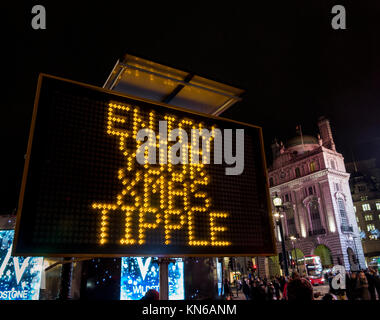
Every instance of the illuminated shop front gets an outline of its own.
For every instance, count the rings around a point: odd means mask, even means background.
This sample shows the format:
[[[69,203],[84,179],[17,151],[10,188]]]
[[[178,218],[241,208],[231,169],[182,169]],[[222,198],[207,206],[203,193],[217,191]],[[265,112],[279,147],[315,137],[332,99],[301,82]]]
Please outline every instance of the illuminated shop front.
[[[121,259],[121,273],[120,296],[120,300],[138,300],[142,298],[149,289],[153,289],[159,292],[159,266],[156,259],[149,257],[126,257]],[[184,300],[184,264],[182,259],[176,259],[175,263],[171,262],[168,267],[169,274],[168,278],[169,282],[169,300]]]
[[[0,230],[0,300],[39,300],[41,276],[43,261],[43,257],[14,257],[11,255],[14,235],[14,230]]]
[[[230,275],[229,280],[231,284],[234,283],[236,283],[234,282],[241,279],[241,272],[239,271],[230,271]]]

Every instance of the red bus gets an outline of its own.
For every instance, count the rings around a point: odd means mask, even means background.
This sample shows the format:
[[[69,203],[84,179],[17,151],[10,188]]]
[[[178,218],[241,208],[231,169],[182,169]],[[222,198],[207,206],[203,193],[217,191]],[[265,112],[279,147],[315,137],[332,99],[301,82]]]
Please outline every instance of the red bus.
[[[325,284],[325,279],[322,271],[323,271],[321,260],[319,256],[313,255],[307,255],[305,256],[304,257],[304,261],[306,272],[307,277],[310,279],[312,285],[321,285]]]

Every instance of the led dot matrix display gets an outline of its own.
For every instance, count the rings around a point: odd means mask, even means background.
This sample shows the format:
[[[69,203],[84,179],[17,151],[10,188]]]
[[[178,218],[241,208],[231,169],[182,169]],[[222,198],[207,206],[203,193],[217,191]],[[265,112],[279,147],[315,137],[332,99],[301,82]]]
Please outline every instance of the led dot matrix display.
[[[120,95],[98,88],[41,74],[39,82],[21,194],[16,233],[15,253],[32,255],[95,256],[159,255],[164,256],[213,256],[270,254],[274,252],[273,229],[269,215],[266,179],[260,128],[215,117],[192,113],[162,104]],[[226,175],[226,168],[232,165],[214,163],[214,148],[222,148],[214,143],[216,129],[244,129],[244,171],[239,175]],[[169,150],[178,141],[185,142],[188,152],[179,153],[183,161],[174,165]],[[143,143],[155,148],[155,163],[148,163],[148,148],[144,151],[145,161],[141,163],[135,160],[139,149]],[[207,129],[211,134],[197,150],[192,137],[196,129]],[[147,129],[148,135],[143,142],[136,138],[140,129]],[[175,142],[167,138],[174,129],[181,129]],[[164,120],[166,125],[165,136],[160,129]],[[202,163],[203,154],[207,163]],[[198,164],[193,157],[199,157]]]

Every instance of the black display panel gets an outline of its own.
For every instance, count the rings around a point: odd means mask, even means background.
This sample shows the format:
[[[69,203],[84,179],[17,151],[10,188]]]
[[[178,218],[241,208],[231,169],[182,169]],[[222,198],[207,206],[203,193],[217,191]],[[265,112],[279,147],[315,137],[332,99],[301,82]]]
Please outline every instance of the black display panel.
[[[163,104],[122,95],[101,88],[40,74],[19,203],[14,254],[20,255],[59,256],[195,256],[249,256],[274,254],[273,224],[270,212],[262,135],[261,128],[221,118],[191,112]],[[227,174],[227,169],[238,165],[225,160],[224,149],[231,142],[232,156],[238,156],[238,143],[244,143],[244,168],[240,174]],[[192,134],[206,128],[211,135],[202,141],[202,137],[192,140]],[[136,156],[139,150],[147,150],[144,154],[150,163],[138,163]],[[182,133],[173,141],[168,141],[171,131],[178,128]],[[142,129],[151,129],[142,141],[135,139]],[[244,141],[237,141],[238,131],[244,130]],[[183,163],[173,164],[174,156],[179,156]],[[229,141],[224,129],[231,129],[232,135]],[[175,152],[174,144],[182,143],[180,149]],[[197,140],[200,146],[198,154],[194,146]],[[202,163],[202,154],[209,163]],[[199,163],[195,163],[195,157],[199,155]],[[182,137],[187,134],[188,142]],[[143,143],[148,149],[141,149]]]

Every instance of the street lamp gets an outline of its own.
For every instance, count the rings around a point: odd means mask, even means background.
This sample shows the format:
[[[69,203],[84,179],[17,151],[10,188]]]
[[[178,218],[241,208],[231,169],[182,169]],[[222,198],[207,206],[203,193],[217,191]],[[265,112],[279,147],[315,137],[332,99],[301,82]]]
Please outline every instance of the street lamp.
[[[297,272],[299,273],[298,263],[297,252],[295,246],[296,237],[292,235],[292,236],[289,237],[292,242],[294,253],[295,251],[295,256],[296,264]]]
[[[283,218],[283,214],[279,210],[283,207],[282,204],[282,199],[277,196],[273,199],[273,203],[276,209],[276,211],[274,214],[275,219],[278,226],[279,226],[281,241],[282,248],[283,264],[284,271],[286,276],[289,276],[287,258],[286,254],[285,243],[283,233],[282,223],[281,218]]]
[[[276,208],[279,207],[283,206],[282,205],[282,199],[280,197],[276,196],[273,200],[273,203]]]

